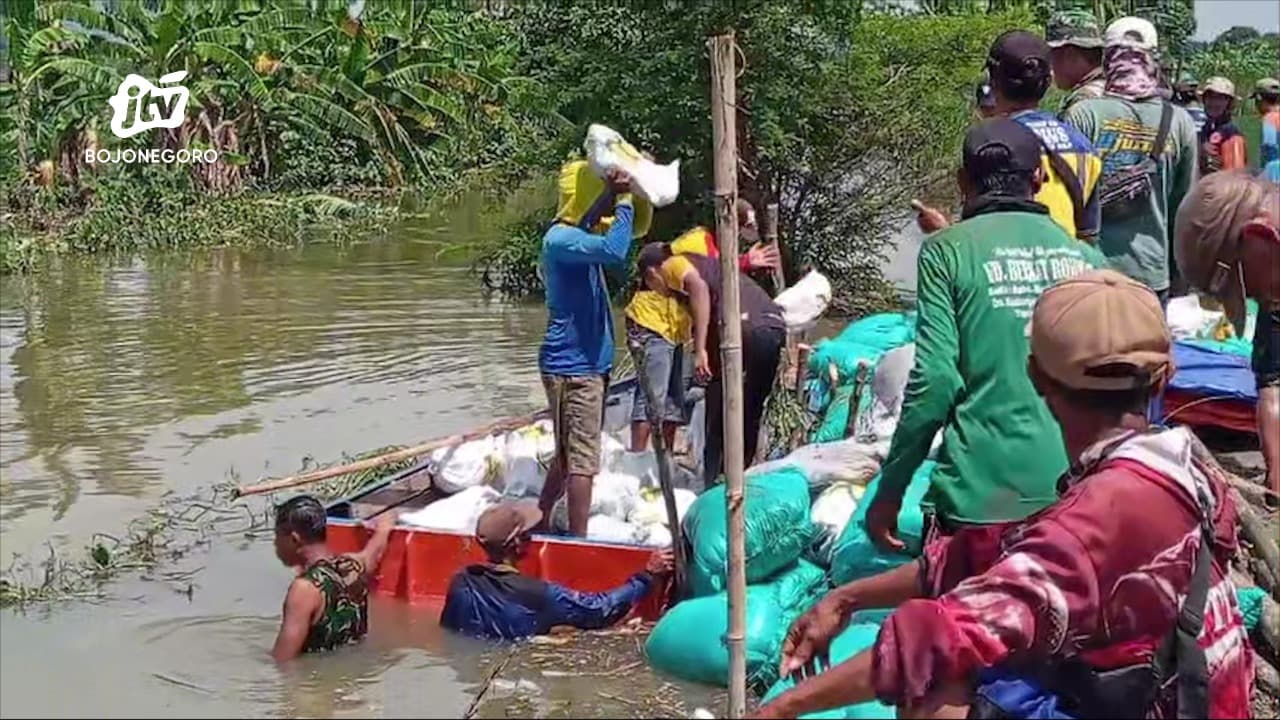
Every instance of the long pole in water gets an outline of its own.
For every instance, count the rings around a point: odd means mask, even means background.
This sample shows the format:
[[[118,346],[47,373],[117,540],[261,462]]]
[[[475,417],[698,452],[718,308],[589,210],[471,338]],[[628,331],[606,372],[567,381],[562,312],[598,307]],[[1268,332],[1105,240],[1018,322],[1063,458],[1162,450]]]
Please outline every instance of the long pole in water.
[[[713,129],[716,239],[719,246],[722,284],[720,328],[721,348],[721,381],[723,389],[723,448],[728,528],[728,630],[726,639],[729,656],[729,675],[728,718],[743,718],[746,709],[745,624],[746,607],[745,554],[743,522],[744,444],[742,341],[738,260],[739,248],[736,207],[737,195],[736,94],[736,50],[734,34],[730,32],[711,38],[711,102]]]

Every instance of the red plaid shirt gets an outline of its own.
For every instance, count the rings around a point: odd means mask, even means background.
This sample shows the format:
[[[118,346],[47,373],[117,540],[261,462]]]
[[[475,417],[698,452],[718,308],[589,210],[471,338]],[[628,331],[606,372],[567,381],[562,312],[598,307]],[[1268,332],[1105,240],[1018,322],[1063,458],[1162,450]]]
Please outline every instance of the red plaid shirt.
[[[1213,520],[1213,571],[1199,640],[1206,653],[1211,717],[1249,717],[1254,662],[1233,586],[1225,571],[1235,549],[1236,511],[1218,469],[1188,429],[1175,429],[1128,436],[1098,444],[1081,459],[1085,470],[1068,479],[1057,503],[1010,529],[995,543],[980,528],[934,542],[925,549],[925,582],[931,598],[906,602],[885,622],[875,647],[874,672],[877,696],[886,704],[928,704],[940,686],[973,677],[978,670],[1011,661],[1076,658],[1102,670],[1147,661],[1171,630],[1188,587],[1202,536],[1200,519],[1206,511]],[[1174,717],[1176,702],[1170,693],[1157,699],[1149,717]],[[1202,512],[1197,490],[1212,501]]]

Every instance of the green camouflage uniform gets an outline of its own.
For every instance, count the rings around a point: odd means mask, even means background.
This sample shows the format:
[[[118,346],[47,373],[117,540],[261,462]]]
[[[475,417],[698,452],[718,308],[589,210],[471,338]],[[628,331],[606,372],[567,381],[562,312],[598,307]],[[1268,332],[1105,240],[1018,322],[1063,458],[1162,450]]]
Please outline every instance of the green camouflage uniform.
[[[1069,45],[1085,48],[1101,48],[1103,44],[1100,26],[1093,14],[1082,10],[1057,12],[1052,16],[1046,28],[1046,41],[1051,48]],[[1067,109],[1077,102],[1084,99],[1103,97],[1105,90],[1105,80],[1100,65],[1088,74],[1070,90],[1062,105],[1060,112],[1065,113]]]

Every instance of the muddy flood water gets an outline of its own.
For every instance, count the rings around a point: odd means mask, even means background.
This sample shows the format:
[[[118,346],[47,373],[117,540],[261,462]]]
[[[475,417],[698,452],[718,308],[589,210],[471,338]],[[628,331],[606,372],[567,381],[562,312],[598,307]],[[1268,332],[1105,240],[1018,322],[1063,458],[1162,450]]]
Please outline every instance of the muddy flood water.
[[[70,262],[48,273],[0,280],[0,565],[26,562],[36,582],[51,555],[59,564],[85,558],[88,546],[138,530],[160,509],[181,507],[187,497],[205,497],[219,484],[293,472],[308,458],[327,464],[347,454],[442,436],[542,404],[535,357],[545,316],[541,307],[487,300],[465,268],[438,263],[438,241],[408,225],[384,240],[341,247],[319,244],[281,250],[174,253],[122,260]],[[179,552],[162,546],[154,569],[125,571],[98,593],[0,610],[0,716],[289,716],[323,717],[602,716],[687,715],[696,706],[720,707],[717,692],[659,678],[646,669],[635,629],[498,648],[441,632],[431,611],[375,599],[367,642],[280,670],[268,658],[290,572],[275,559],[259,501],[241,515],[184,514],[187,539]]]

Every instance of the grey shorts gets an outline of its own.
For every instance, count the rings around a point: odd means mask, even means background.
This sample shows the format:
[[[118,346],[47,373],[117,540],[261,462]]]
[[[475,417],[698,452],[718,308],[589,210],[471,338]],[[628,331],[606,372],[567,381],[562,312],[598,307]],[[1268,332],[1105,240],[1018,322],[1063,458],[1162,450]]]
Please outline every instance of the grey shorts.
[[[688,414],[686,410],[686,378],[684,372],[684,351],[682,346],[674,344],[659,334],[628,321],[627,334],[629,347],[633,353],[637,352],[642,356],[636,358],[638,371],[643,366],[643,375],[638,378],[633,397],[631,416],[632,423],[650,421],[646,392],[641,382],[648,383],[661,410],[661,422],[668,424],[684,425],[688,423]]]

